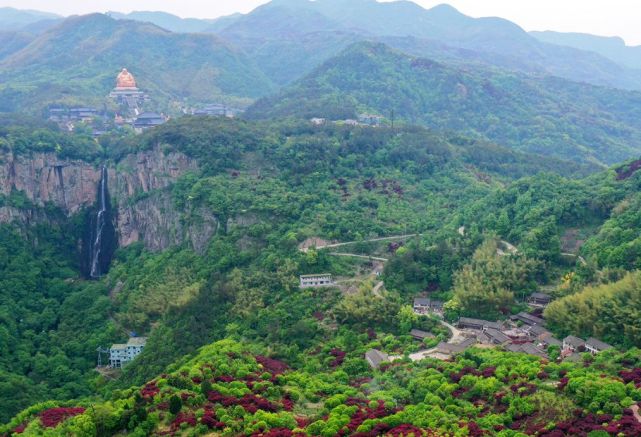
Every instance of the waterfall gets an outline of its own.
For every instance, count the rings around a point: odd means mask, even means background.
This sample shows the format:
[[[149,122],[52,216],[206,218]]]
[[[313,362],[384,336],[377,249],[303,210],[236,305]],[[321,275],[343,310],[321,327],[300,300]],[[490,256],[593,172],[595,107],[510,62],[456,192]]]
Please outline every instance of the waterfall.
[[[99,210],[98,210],[95,222],[95,239],[92,244],[90,264],[91,267],[90,272],[90,278],[99,278],[102,274],[100,266],[100,259],[102,246],[103,230],[105,223],[105,216],[107,211],[106,198],[107,170],[105,166],[102,167],[99,194]]]
[[[86,229],[83,246],[84,258],[84,270],[87,277],[91,279],[97,279],[107,273],[109,268],[110,263],[115,250],[116,242],[115,229],[112,220],[111,208],[108,189],[108,174],[106,166],[101,167],[101,176],[97,196],[96,206],[94,210],[88,212],[85,228]]]

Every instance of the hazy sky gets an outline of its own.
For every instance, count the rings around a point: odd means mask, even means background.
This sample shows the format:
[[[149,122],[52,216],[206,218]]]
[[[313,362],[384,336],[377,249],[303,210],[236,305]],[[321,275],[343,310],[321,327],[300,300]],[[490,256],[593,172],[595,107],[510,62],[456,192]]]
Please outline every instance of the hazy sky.
[[[550,30],[593,33],[599,35],[623,37],[629,45],[641,45],[641,1],[637,0],[451,0],[447,1],[417,0],[415,2],[429,8],[440,3],[447,2],[466,14],[476,17],[485,16],[499,16],[515,22],[527,30]],[[104,12],[110,10],[125,12],[133,10],[162,10],[184,17],[212,18],[237,12],[247,12],[268,0],[0,0],[0,5],[49,11],[65,15],[93,12]]]

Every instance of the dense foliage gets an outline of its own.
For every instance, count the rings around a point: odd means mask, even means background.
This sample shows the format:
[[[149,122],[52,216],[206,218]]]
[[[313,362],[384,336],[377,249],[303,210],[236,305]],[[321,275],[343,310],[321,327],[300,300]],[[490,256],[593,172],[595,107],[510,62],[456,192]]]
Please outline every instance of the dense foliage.
[[[591,364],[553,364],[532,356],[494,351],[469,350],[450,363],[429,359],[417,363],[401,362],[392,364],[380,372],[371,372],[359,354],[371,345],[380,347],[381,339],[363,337],[347,360],[332,369],[320,365],[319,359],[328,352],[325,348],[311,355],[307,363],[294,371],[287,363],[261,355],[261,347],[246,346],[227,340],[202,348],[193,358],[140,386],[113,392],[109,400],[84,408],[82,402],[73,408],[43,404],[24,411],[3,429],[28,435],[111,435],[125,431],[134,435],[164,434],[175,435],[204,435],[208,434],[277,436],[310,435],[433,435],[479,436],[489,434],[559,436],[583,435],[598,430],[604,435],[634,436],[641,432],[641,426],[629,408],[641,400],[641,393],[636,378],[640,356],[637,349],[626,354],[604,354]],[[45,428],[55,426],[49,433]]]
[[[12,206],[38,211],[49,219],[47,230],[4,228],[0,244],[6,302],[6,349],[21,353],[1,355],[6,384],[0,402],[4,421],[28,405],[54,398],[62,402],[37,405],[13,419],[7,431],[25,425],[27,432],[39,433],[43,423],[29,419],[46,410],[45,417],[61,417],[89,406],[85,400],[91,393],[110,401],[65,419],[52,433],[72,432],[107,435],[117,429],[171,430],[195,427],[232,433],[301,428],[310,434],[364,433],[399,432],[420,429],[456,433],[498,432],[513,422],[518,430],[567,429],[633,428],[627,408],[638,400],[635,384],[594,383],[596,373],[612,378],[620,371],[635,373],[637,357],[617,358],[594,367],[541,363],[537,358],[496,352],[473,352],[453,363],[427,362],[395,365],[374,379],[362,355],[371,346],[400,357],[447,339],[448,334],[431,318],[415,316],[409,306],[417,293],[430,293],[446,302],[446,316],[505,317],[524,308],[521,302],[541,285],[561,283],[553,293],[559,296],[580,291],[585,285],[612,282],[628,264],[599,264],[599,244],[590,243],[618,218],[619,207],[637,194],[640,177],[633,164],[578,180],[536,172],[548,162],[514,152],[491,154],[495,146],[458,137],[444,137],[420,128],[370,128],[329,125],[317,127],[305,122],[258,123],[208,118],[183,118],[134,138],[105,143],[98,154],[87,148],[85,159],[117,163],[128,153],[154,147],[183,153],[198,160],[199,170],[181,176],[166,192],[185,224],[202,219],[198,211],[208,210],[220,226],[201,254],[186,245],[151,254],[138,243],[119,251],[109,274],[99,282],[80,282],[77,270],[75,221],[36,207],[18,195],[9,198]],[[595,309],[580,320],[572,300],[561,299],[550,308],[550,323],[556,334],[594,335],[620,346],[636,345],[631,334],[622,335],[621,326],[635,329],[638,312],[630,310],[601,317],[635,290],[624,283],[615,289],[588,291],[566,298],[583,299]],[[97,347],[123,340],[130,331],[150,336],[142,354],[113,382],[92,372]],[[181,367],[200,347],[227,338],[249,346],[249,351],[227,342],[204,350],[216,356],[235,350],[246,369],[238,374],[232,365],[203,379],[205,358],[197,358],[175,384],[162,374]],[[30,129],[4,128],[8,149],[24,155],[42,149],[64,155],[48,142],[34,143]],[[325,250],[299,251],[299,244],[312,237],[355,243],[340,250],[364,255],[366,259],[332,256]],[[329,272],[342,282],[337,288],[299,290],[298,274]],[[257,366],[275,365],[264,356],[288,363],[282,377],[262,376]],[[573,262],[565,261],[568,231],[580,232],[589,242],[573,246]],[[420,233],[413,238],[366,244],[370,237]],[[504,360],[506,369],[529,368],[510,380],[510,369],[493,376],[488,370]],[[411,327],[427,330],[437,337],[418,343],[409,334]],[[366,257],[370,254],[389,259],[384,268]],[[544,416],[541,405],[559,405],[550,416]],[[67,144],[66,134],[55,133],[46,137]],[[610,239],[612,245],[627,244],[627,240]],[[560,375],[575,370],[576,380]],[[584,409],[579,415],[567,416],[575,408]],[[376,286],[380,273],[386,287]],[[528,176],[513,182],[511,174]],[[512,254],[505,242],[518,246]]]

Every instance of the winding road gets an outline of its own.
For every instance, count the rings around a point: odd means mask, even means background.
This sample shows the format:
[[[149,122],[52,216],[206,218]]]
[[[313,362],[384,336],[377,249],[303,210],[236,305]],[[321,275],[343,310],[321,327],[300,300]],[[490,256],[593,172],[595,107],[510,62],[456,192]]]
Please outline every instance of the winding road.
[[[358,241],[353,241],[340,243],[336,243],[318,246],[314,248],[318,250],[320,249],[335,248],[353,244],[360,243],[365,243],[382,241],[411,238],[412,237],[419,236],[422,234],[404,234],[406,235],[401,235],[385,237],[380,237],[366,240]],[[307,253],[308,248],[303,248],[302,251]]]

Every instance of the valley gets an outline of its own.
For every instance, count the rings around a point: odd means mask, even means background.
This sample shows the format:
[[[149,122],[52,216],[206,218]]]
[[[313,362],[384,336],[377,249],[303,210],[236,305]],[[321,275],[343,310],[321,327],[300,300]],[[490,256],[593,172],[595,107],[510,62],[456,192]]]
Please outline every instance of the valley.
[[[638,48],[599,36],[527,31],[504,18],[472,18],[445,4],[428,9],[411,2],[272,0],[248,12],[213,19],[183,18],[161,11],[127,11],[68,16],[0,7],[0,396],[0,436],[323,436],[584,437],[641,435],[641,74],[633,60]]]

